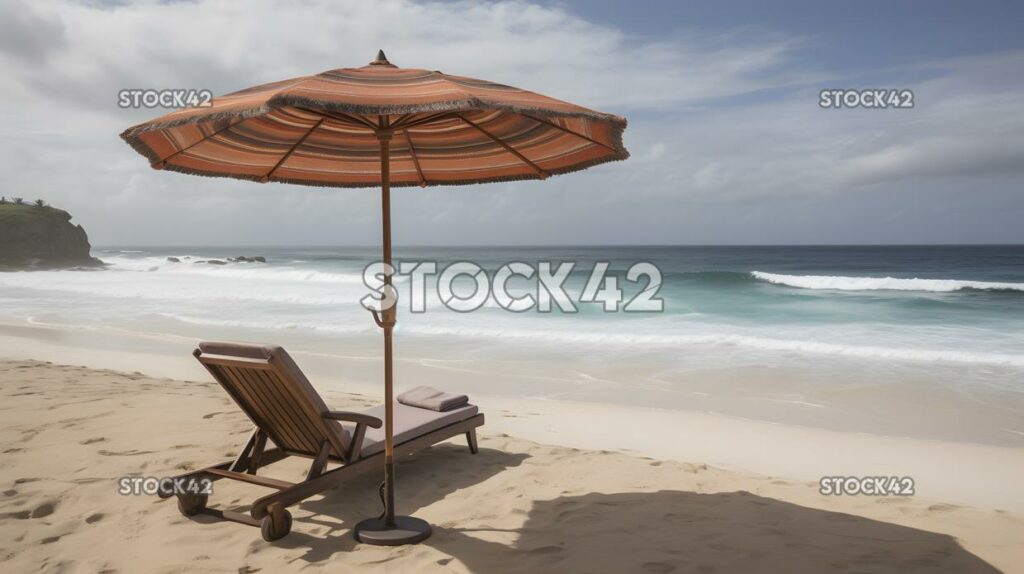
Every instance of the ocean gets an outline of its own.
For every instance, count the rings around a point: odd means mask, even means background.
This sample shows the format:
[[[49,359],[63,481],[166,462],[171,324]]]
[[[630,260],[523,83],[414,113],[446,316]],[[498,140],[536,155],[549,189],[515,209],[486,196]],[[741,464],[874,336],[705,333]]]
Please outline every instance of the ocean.
[[[409,357],[475,366],[481,390],[538,397],[686,408],[703,396],[736,397],[753,393],[798,406],[828,406],[838,393],[869,387],[889,391],[896,402],[910,386],[958,399],[995,403],[1024,415],[1024,246],[807,246],[721,247],[687,246],[613,247],[397,247],[395,261],[473,261],[491,273],[506,262],[573,261],[578,265],[567,282],[568,293],[579,294],[595,262],[607,261],[629,300],[643,285],[627,281],[625,270],[636,262],[651,262],[661,269],[663,312],[604,312],[599,303],[578,304],[576,313],[509,312],[489,301],[475,312],[462,313],[443,308],[435,296],[428,299],[426,313],[409,313],[406,299],[399,306],[398,349]],[[343,355],[351,348],[373,349],[379,344],[378,330],[358,300],[368,292],[361,279],[365,265],[379,258],[377,248],[313,247],[117,247],[95,248],[92,253],[110,265],[102,271],[0,272],[0,316],[4,322],[192,338],[223,338],[284,343],[290,348]],[[528,364],[520,385],[486,375],[493,364]],[[267,263],[194,264],[194,260],[262,255]],[[730,410],[719,401],[707,410]],[[400,297],[410,283],[399,279]]]

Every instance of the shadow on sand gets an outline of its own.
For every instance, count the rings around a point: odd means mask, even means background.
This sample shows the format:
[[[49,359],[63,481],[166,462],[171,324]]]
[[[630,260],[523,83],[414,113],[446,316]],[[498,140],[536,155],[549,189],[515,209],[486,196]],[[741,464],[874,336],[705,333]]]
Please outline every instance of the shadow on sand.
[[[415,514],[418,510],[461,490],[480,483],[505,470],[520,465],[530,455],[519,453],[510,453],[481,447],[477,455],[470,455],[465,444],[439,444],[415,455],[401,459],[396,469],[397,499],[396,507],[399,514]],[[321,562],[336,554],[352,551],[356,544],[350,529],[362,519],[379,515],[382,509],[377,491],[382,477],[379,473],[368,473],[343,485],[326,492],[323,498],[302,502],[299,506],[315,515],[296,521],[289,536],[273,543],[277,546],[308,549],[301,559],[312,562]],[[328,531],[313,535],[303,532],[303,524],[326,527]]]
[[[434,527],[434,535],[423,544],[451,557],[438,560],[438,567],[457,560],[474,573],[611,572],[618,573],[717,572],[776,572],[785,574],[847,572],[896,573],[929,572],[996,573],[1000,572],[961,547],[953,537],[836,512],[813,509],[741,491],[709,494],[678,491],[661,491],[642,493],[596,493],[534,501],[523,526],[512,531],[487,528]],[[483,482],[506,469],[520,465],[529,455],[483,449],[468,462],[465,445],[444,444],[402,461],[399,467],[399,513],[412,513],[463,489]],[[306,550],[300,559],[318,563],[356,548],[350,529],[358,521],[381,512],[376,492],[380,476],[364,476],[327,493],[324,498],[301,503],[314,516],[302,518],[289,536],[274,545]],[[320,526],[319,532],[310,535],[311,526]],[[513,544],[490,542],[498,537]]]
[[[660,491],[648,493],[589,494],[535,502],[512,547],[481,540],[487,529],[439,529],[427,543],[465,564],[472,572],[680,572],[763,572],[824,574],[834,572],[906,573],[916,572],[998,573],[996,569],[962,548],[952,537],[841,513],[812,509],[742,491],[710,494],[675,491]]]

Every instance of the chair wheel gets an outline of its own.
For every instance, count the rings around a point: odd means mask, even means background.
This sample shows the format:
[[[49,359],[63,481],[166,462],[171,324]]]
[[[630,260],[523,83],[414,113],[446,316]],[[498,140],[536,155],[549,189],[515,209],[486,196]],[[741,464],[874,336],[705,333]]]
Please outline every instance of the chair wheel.
[[[263,539],[269,542],[277,540],[287,535],[290,531],[292,520],[291,514],[286,510],[282,510],[277,513],[271,512],[262,519],[261,524],[261,532]]]
[[[206,507],[208,500],[208,495],[204,494],[183,494],[178,496],[178,507],[180,512],[185,516],[193,516],[199,513]]]

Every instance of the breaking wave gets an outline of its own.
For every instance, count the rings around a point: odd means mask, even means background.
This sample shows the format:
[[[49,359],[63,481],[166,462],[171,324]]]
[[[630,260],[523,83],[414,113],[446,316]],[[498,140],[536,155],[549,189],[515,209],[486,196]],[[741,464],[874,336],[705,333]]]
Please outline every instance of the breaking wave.
[[[787,275],[753,271],[750,275],[759,280],[774,284],[806,289],[852,291],[892,290],[903,291],[950,292],[969,290],[986,291],[1015,291],[1024,292],[1024,283],[969,281],[965,280],[880,277],[823,276],[815,275]]]

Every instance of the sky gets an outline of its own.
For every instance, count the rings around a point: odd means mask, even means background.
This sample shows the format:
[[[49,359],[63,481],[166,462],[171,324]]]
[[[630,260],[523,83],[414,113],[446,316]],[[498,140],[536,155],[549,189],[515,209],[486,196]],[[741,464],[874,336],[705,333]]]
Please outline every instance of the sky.
[[[498,81],[629,118],[625,141],[632,158],[549,180],[392,191],[395,245],[1024,243],[1024,11],[1024,4],[1006,1],[764,2],[759,0],[703,2],[526,1],[482,2],[211,0],[180,2],[4,0],[0,11],[0,195],[43,199],[72,213],[96,245],[373,245],[380,241],[379,196],[371,189],[340,190],[206,178],[153,170],[117,136],[125,128],[170,110],[127,110],[117,107],[117,93],[126,88],[196,88],[219,94],[274,80],[367,64],[383,48],[393,63]],[[912,89],[914,109],[823,109],[817,104],[822,89]]]

